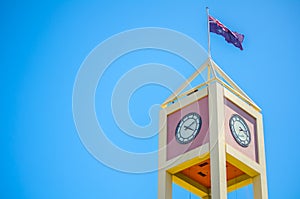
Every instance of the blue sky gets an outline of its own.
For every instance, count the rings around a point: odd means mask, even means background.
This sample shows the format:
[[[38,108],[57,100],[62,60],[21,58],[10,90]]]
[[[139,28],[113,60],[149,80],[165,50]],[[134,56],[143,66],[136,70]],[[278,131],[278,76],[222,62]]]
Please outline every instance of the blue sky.
[[[300,2],[296,0],[258,1],[207,1],[195,0],[185,1],[157,0],[123,1],[119,0],[85,1],[11,1],[1,2],[1,77],[0,152],[1,156],[0,171],[0,198],[125,198],[157,198],[157,172],[134,174],[117,171],[101,163],[88,152],[80,140],[73,120],[72,105],[72,95],[74,83],[82,62],[97,45],[114,35],[133,28],[154,27],[168,28],[182,33],[192,38],[206,49],[207,43],[207,36],[205,6],[210,6],[210,14],[217,18],[231,29],[244,34],[244,52],[225,42],[223,38],[215,34],[211,35],[212,56],[215,62],[263,109],[269,194],[270,198],[297,198],[300,158],[298,151],[300,132],[298,127],[299,99],[300,95],[298,86],[299,62],[299,15]],[[98,119],[110,140],[122,149],[139,153],[153,151],[157,149],[157,135],[146,139],[137,139],[127,135],[116,125],[110,105],[114,87],[122,76],[139,65],[149,63],[159,63],[167,65],[180,73],[186,78],[193,73],[194,68],[177,56],[157,50],[147,50],[123,56],[112,64],[105,72],[97,88],[95,105]],[[128,101],[128,109],[134,122],[139,126],[155,125],[155,117],[149,117],[148,112],[152,106],[162,103],[171,92],[156,84],[149,84],[136,90]],[[229,198],[251,198],[251,187],[246,188],[230,195]],[[175,186],[174,191],[174,198],[189,198],[189,194],[184,190]],[[178,86],[182,82],[173,82],[173,86]],[[153,110],[157,113],[156,105]]]

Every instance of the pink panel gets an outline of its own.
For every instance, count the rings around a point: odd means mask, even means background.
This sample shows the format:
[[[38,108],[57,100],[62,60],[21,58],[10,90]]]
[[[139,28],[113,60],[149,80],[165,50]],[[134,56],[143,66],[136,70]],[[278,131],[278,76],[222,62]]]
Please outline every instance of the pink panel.
[[[256,144],[256,119],[254,118],[229,100],[225,98],[225,125],[226,143],[227,143],[231,146],[244,154],[250,158],[255,161],[257,161]],[[231,117],[233,114],[237,114],[241,116],[244,119],[248,126],[250,131],[251,137],[251,141],[248,147],[245,148],[239,145],[235,140],[232,134],[231,133],[229,125],[229,121]]]
[[[167,160],[171,159],[179,155],[183,154],[204,144],[209,142],[209,126],[208,103],[208,97],[205,97],[169,115],[168,114],[167,121]],[[193,141],[187,144],[181,144],[176,141],[175,134],[177,124],[178,124],[182,117],[191,112],[195,112],[199,114],[201,116],[202,122],[202,126],[199,133]]]

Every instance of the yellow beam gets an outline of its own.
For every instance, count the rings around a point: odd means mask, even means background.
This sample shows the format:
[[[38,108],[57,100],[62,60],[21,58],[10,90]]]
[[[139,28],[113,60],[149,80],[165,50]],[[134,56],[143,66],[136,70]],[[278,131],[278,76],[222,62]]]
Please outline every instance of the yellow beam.
[[[256,163],[249,159],[245,157],[244,156],[243,154],[239,153],[231,147],[227,145],[226,146],[226,152],[227,150],[226,156],[226,160],[231,164],[239,169],[251,177],[253,177],[257,176],[260,172],[260,166]],[[235,157],[239,157],[239,159],[237,158]]]
[[[238,177],[228,181],[227,184],[227,191],[230,192],[241,188],[247,185],[252,183],[253,181],[251,177],[246,174],[239,176]]]
[[[201,197],[204,197],[208,195],[209,191],[209,189],[195,181],[180,173],[173,175],[172,178],[173,182],[191,192]]]
[[[206,160],[209,158],[209,153],[206,153],[202,155],[195,158],[189,160],[172,168],[171,168],[167,171],[172,174],[174,174],[186,169],[190,167]]]

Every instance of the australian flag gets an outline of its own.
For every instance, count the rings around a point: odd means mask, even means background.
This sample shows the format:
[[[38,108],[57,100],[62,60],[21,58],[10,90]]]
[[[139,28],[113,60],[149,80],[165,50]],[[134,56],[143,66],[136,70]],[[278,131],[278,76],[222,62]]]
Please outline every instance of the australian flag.
[[[232,43],[235,46],[243,50],[242,43],[244,39],[244,35],[236,32],[234,32],[230,30],[226,27],[219,21],[211,16],[209,16],[210,33],[211,32],[212,32],[223,36],[228,43]]]

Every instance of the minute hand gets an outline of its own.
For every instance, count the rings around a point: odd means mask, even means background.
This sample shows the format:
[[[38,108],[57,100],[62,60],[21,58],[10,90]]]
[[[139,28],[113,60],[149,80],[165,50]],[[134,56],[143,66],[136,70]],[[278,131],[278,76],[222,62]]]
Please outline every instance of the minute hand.
[[[194,120],[190,125],[186,126],[184,126],[185,130],[188,129],[194,131],[192,130],[195,130],[190,127],[196,122]]]

